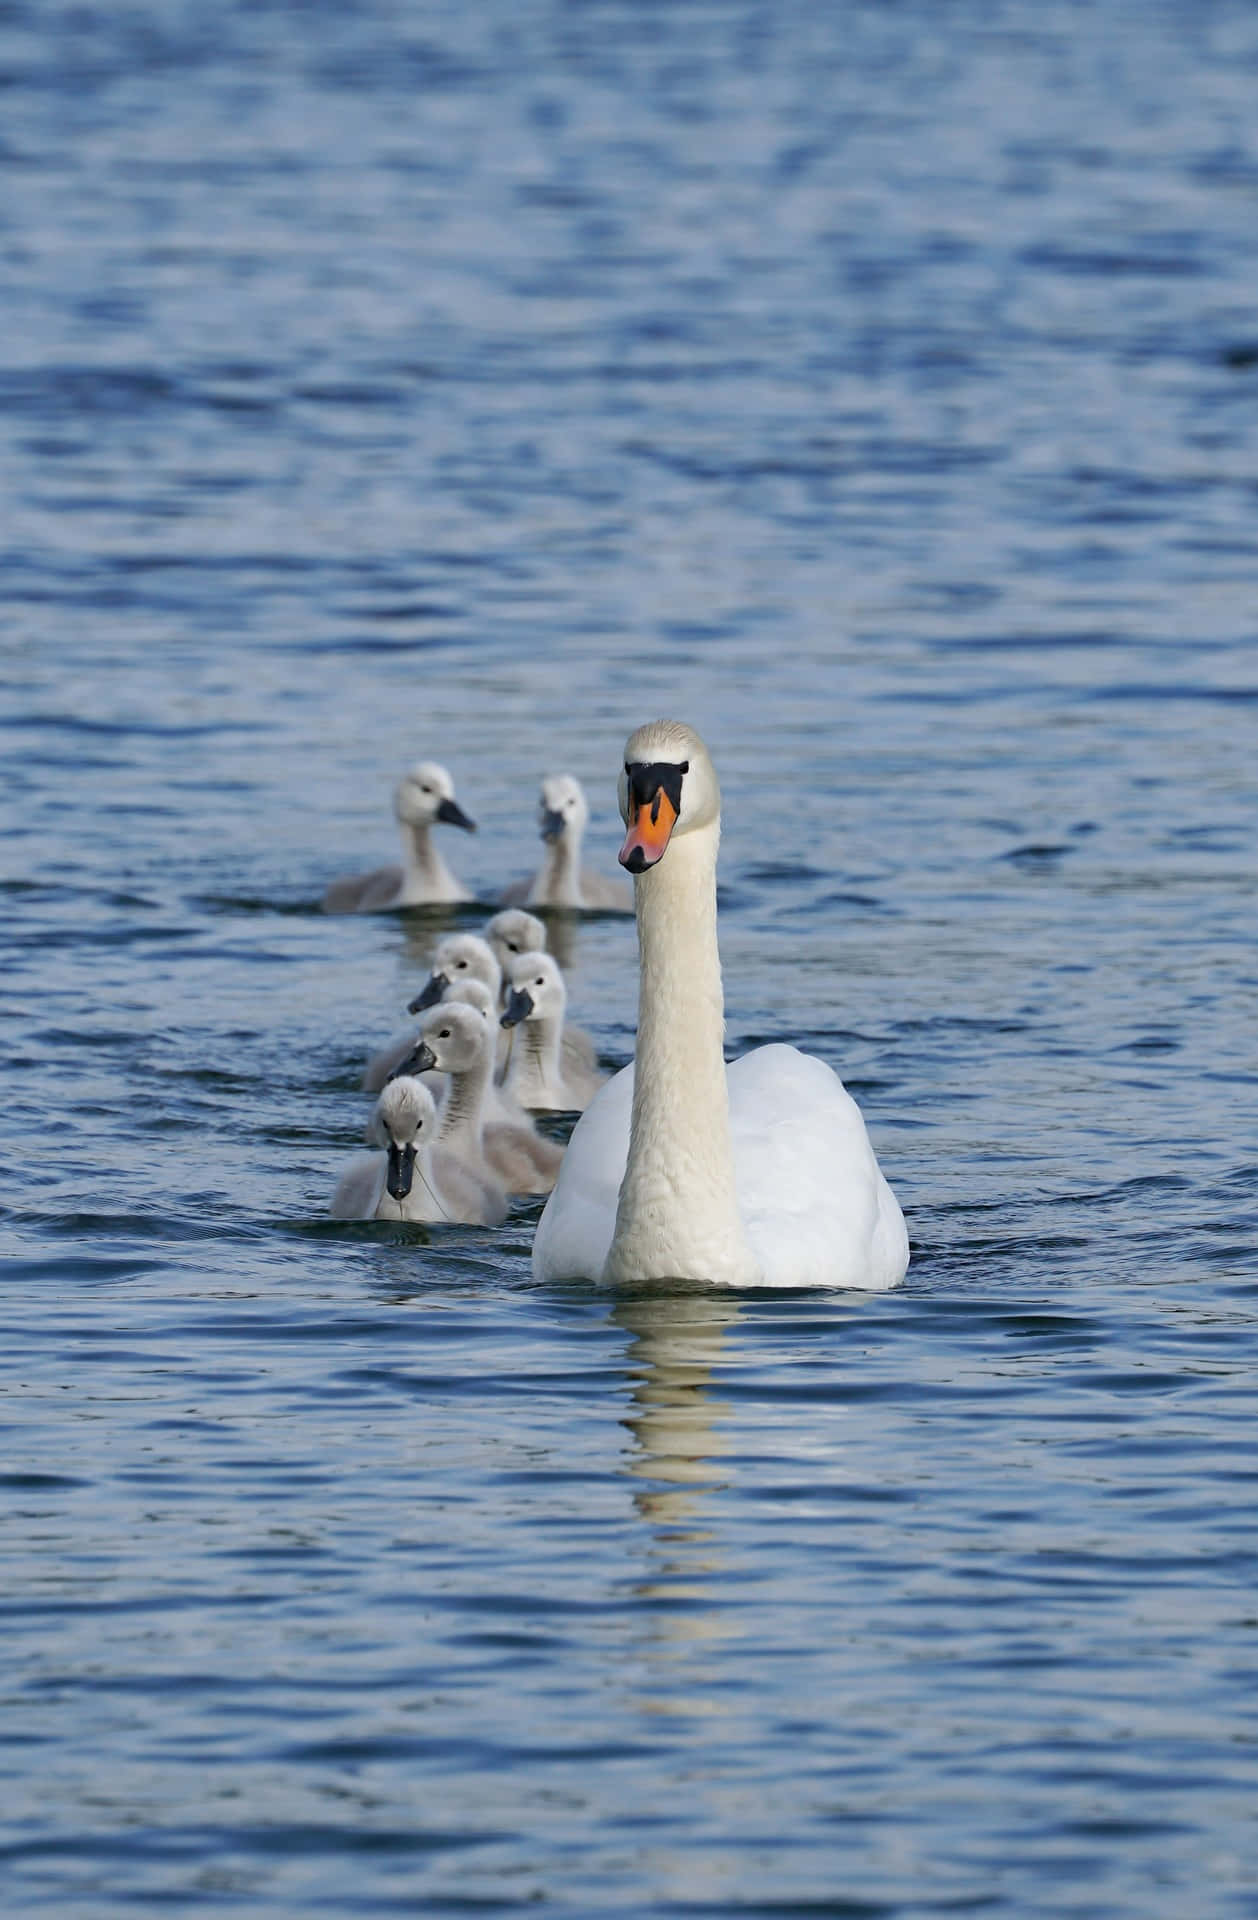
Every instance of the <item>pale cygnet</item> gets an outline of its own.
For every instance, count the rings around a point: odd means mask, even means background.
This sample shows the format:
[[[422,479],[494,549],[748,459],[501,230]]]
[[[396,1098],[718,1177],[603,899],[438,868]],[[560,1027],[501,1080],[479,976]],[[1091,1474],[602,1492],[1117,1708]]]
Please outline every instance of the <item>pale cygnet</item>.
[[[453,876],[433,842],[431,828],[438,822],[474,831],[476,826],[455,800],[453,782],[447,770],[435,762],[422,762],[412,768],[395,789],[393,805],[403,844],[403,863],[335,880],[325,892],[323,907],[329,913],[363,912],[464,901],[473,897]]]
[[[374,1219],[497,1225],[507,1216],[506,1194],[479,1179],[436,1145],[437,1121],[435,1104],[429,1090],[417,1079],[398,1076],[382,1090],[373,1117],[384,1150],[357,1156],[339,1181],[329,1207],[333,1217],[341,1219]]]
[[[501,904],[581,911],[633,911],[633,897],[621,880],[581,867],[581,842],[590,811],[581,785],[572,775],[550,775],[542,780],[539,805],[539,827],[545,850],[542,865],[530,879],[515,883],[502,891]]]
[[[441,1108],[438,1138],[442,1148],[458,1156],[474,1173],[500,1182],[511,1193],[549,1193],[562,1159],[562,1148],[542,1136],[523,1115],[517,1122],[488,1120],[486,1105],[493,1068],[493,1039],[476,1010],[446,1000],[425,1013],[420,1023],[421,1041],[406,1064],[411,1074],[435,1068],[449,1074],[449,1087]]]
[[[566,990],[559,967],[549,953],[518,954],[505,970],[506,1005],[501,1017],[503,1027],[518,1029],[504,1089],[524,1108],[540,1110],[583,1111],[608,1076],[564,1051]]]
[[[500,998],[501,968],[492,946],[478,935],[460,932],[445,935],[432,949],[430,975],[424,987],[408,1004],[408,1012],[419,1013],[440,1001],[450,987],[462,979],[473,978],[481,980],[496,1000]]]

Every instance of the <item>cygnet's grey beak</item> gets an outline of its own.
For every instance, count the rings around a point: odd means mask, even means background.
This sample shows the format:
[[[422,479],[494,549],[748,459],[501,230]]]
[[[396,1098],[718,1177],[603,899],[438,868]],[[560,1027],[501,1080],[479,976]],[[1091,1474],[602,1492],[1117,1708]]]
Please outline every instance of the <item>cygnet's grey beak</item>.
[[[560,811],[542,807],[540,833],[544,841],[551,842],[560,837],[564,831],[565,817]]]
[[[400,1201],[408,1196],[412,1187],[416,1149],[413,1142],[401,1148],[390,1139],[388,1146],[388,1163],[386,1179],[387,1190],[394,1199]]]
[[[505,1008],[500,1018],[500,1025],[504,1028],[509,1028],[527,1019],[533,1011],[534,1003],[532,998],[526,990],[512,987],[508,993]]]
[[[439,804],[436,813],[436,819],[441,822],[457,826],[469,831],[476,831],[476,824],[452,798],[444,798]]]
[[[436,1057],[426,1041],[420,1041],[402,1063],[387,1077],[390,1081],[406,1076],[419,1074],[437,1067]]]
[[[418,1013],[439,1002],[449,986],[448,976],[441,972],[433,972],[424,988],[408,1004],[407,1011],[412,1014]]]

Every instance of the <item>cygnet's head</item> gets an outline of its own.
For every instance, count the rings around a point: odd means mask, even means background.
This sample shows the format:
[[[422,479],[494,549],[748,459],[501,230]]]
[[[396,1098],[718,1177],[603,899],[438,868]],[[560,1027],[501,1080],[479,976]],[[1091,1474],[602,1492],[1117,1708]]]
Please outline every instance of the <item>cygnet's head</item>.
[[[436,1106],[427,1088],[415,1078],[403,1076],[389,1081],[378,1098],[374,1118],[387,1150],[386,1189],[395,1200],[406,1199],[412,1188],[416,1154],[435,1134]]]
[[[628,831],[619,855],[620,863],[636,876],[660,861],[672,837],[716,824],[719,830],[720,794],[716,773],[703,740],[692,728],[676,721],[654,721],[636,730],[627,741],[618,787],[619,808]]]
[[[505,970],[511,957],[518,954],[539,951],[546,947],[546,930],[543,921],[521,908],[510,908],[496,913],[485,926],[485,938],[493,950],[501,968]]]
[[[589,818],[588,804],[580,783],[571,775],[554,775],[543,778],[540,791],[539,814],[540,832],[543,840],[549,843],[564,837],[580,837]]]
[[[487,1027],[494,1024],[497,1014],[496,998],[481,979],[469,976],[465,976],[452,983],[442,998],[441,1004],[448,1006],[453,1003],[470,1006],[480,1015]]]
[[[416,1013],[439,1002],[451,987],[466,979],[478,979],[486,986],[496,1001],[500,991],[501,975],[498,959],[488,942],[473,934],[457,933],[444,936],[433,949],[431,974],[423,989],[408,1004],[408,1012]]]
[[[439,822],[475,831],[475,823],[455,801],[453,780],[447,770],[436,762],[421,762],[409,770],[394,791],[394,808],[396,817],[402,824],[417,827]]]
[[[558,965],[549,953],[523,953],[508,963],[504,977],[506,1001],[501,1020],[502,1027],[511,1027],[523,1021],[555,1019],[562,1020],[566,1005],[566,988]]]
[[[476,1008],[453,1001],[444,1001],[425,1014],[420,1024],[421,1042],[407,1063],[407,1071],[417,1072],[433,1069],[454,1073],[468,1070],[478,1063],[494,1045],[490,1025]]]

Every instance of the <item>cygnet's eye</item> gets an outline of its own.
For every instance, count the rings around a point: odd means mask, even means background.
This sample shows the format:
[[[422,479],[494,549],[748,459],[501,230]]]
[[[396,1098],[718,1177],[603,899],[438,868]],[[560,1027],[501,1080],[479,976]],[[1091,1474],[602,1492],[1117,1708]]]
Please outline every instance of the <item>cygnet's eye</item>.
[[[508,941],[507,944],[508,951],[514,954],[519,952],[520,950],[516,943]]]
[[[468,963],[465,958],[460,960],[456,961],[456,968],[460,970],[466,970]]]
[[[540,987],[545,986],[544,977],[539,976],[534,979],[534,985]]]
[[[446,1038],[451,1037],[451,1031],[448,1027],[439,1031],[438,1037],[443,1039]]]

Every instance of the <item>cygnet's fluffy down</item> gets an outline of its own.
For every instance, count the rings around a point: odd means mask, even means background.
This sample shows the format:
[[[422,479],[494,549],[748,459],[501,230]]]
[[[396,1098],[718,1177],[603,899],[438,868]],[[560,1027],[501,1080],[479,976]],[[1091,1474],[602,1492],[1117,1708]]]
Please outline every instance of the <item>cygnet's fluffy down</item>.
[[[521,905],[531,908],[633,912],[633,899],[623,882],[581,866],[581,844],[590,811],[581,785],[572,775],[551,775],[542,780],[538,819],[544,847],[543,863],[531,879],[515,882],[500,895],[504,906]]]
[[[546,929],[543,920],[521,908],[516,907],[500,910],[485,924],[484,937],[492,949],[501,970],[505,968],[511,958],[520,953],[544,950],[546,946]]]
[[[383,1088],[372,1119],[385,1150],[358,1155],[342,1175],[330,1202],[330,1213],[337,1219],[380,1219],[419,1222],[458,1222],[488,1226],[499,1225],[508,1212],[505,1193],[443,1153],[436,1143],[437,1124],[436,1107],[429,1091],[417,1078],[399,1077]]]
[[[424,1014],[420,1025],[421,1041],[406,1066],[411,1073],[436,1069],[449,1075],[449,1087],[441,1108],[438,1137],[440,1146],[460,1159],[478,1176],[499,1182],[510,1193],[533,1194],[550,1192],[562,1159],[562,1148],[540,1135],[525,1117],[513,1123],[487,1120],[486,1099],[492,1075],[494,1041],[475,1009],[444,1001]]]
[[[329,913],[366,912],[463,901],[473,898],[451,872],[432,840],[432,827],[441,822],[474,832],[476,826],[455,799],[453,782],[447,770],[435,762],[422,762],[412,768],[395,789],[393,805],[403,844],[403,863],[335,880],[325,892],[323,907]]]
[[[523,909],[512,908],[499,911],[486,925],[485,936],[494,951],[504,975],[502,998],[505,1006],[505,972],[512,959],[519,955],[541,952],[546,949],[546,929],[543,921]],[[592,1036],[579,1027],[565,1022],[561,1040],[562,1058],[565,1066],[575,1077],[599,1075],[597,1050]],[[512,1030],[507,1028],[498,1052],[499,1078],[505,1082],[513,1049]]]
[[[566,991],[560,969],[550,954],[533,952],[517,955],[505,968],[505,1008],[501,1017],[503,1026],[516,1029],[516,1037],[504,1084],[506,1092],[524,1109],[582,1112],[607,1076],[573,1058],[572,1050],[564,1054]]]
[[[444,935],[434,946],[430,959],[430,973],[425,985],[408,1003],[408,1012],[417,1014],[440,1001],[451,987],[468,978],[481,980],[496,1001],[500,996],[501,971],[499,962],[489,942],[475,934],[460,932]]]
[[[442,994],[440,1005],[455,1003],[472,1007],[480,1015],[497,1048],[500,1037],[499,1004],[483,981],[469,975],[458,975]],[[376,1092],[402,1071],[422,1039],[422,1034],[413,1028],[399,1036],[369,1060],[362,1082],[365,1091]],[[504,1088],[491,1080],[485,1096],[486,1122],[516,1123],[525,1121],[523,1110]],[[446,1076],[431,1069],[427,1074],[420,1075],[440,1107],[447,1088]],[[375,1121],[374,1113],[368,1131],[369,1144],[383,1144],[372,1131]]]

